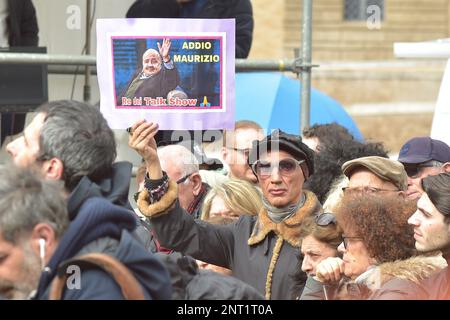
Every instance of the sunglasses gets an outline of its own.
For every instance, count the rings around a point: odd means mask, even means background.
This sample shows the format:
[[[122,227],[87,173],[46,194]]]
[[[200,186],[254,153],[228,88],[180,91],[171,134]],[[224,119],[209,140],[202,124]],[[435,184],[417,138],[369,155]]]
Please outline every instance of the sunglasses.
[[[414,178],[418,177],[420,173],[423,168],[432,167],[439,167],[443,165],[441,163],[437,161],[432,160],[430,161],[415,165],[404,165],[404,167],[408,177],[413,178]]]
[[[323,227],[327,226],[331,224],[336,224],[336,217],[331,213],[322,213],[318,215],[316,215],[315,219],[315,223],[319,226],[323,226]]]
[[[259,177],[266,178],[270,176],[274,168],[277,167],[280,174],[284,176],[288,176],[292,175],[301,164],[305,162],[305,160],[296,160],[291,158],[283,159],[277,163],[272,163],[267,161],[259,160],[252,164],[251,168],[254,173]]]

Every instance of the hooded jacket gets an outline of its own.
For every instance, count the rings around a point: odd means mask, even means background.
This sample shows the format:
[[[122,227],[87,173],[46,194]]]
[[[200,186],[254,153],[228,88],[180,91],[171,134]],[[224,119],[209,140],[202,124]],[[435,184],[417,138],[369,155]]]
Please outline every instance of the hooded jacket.
[[[112,169],[111,174],[99,181],[92,181],[89,177],[84,176],[72,192],[68,200],[68,204],[69,220],[75,219],[78,214],[80,208],[87,199],[94,197],[100,197],[114,204],[129,210],[129,214],[134,218],[135,224],[135,228],[132,232],[133,236],[143,244],[148,251],[153,252],[157,252],[155,241],[150,231],[150,226],[146,225],[133,210],[128,200],[128,196],[132,170],[132,164],[128,162],[117,162],[112,165]]]
[[[130,231],[134,229],[135,225],[134,219],[127,210],[112,204],[105,199],[94,197],[86,200],[79,209],[77,215],[71,223],[61,239],[58,246],[41,276],[35,298],[40,299],[47,299],[51,283],[56,275],[59,266],[67,260],[87,253],[96,252],[106,253],[116,258],[124,264],[134,275],[143,288],[146,299],[170,299],[171,289],[169,275],[160,261],[147,251],[130,235]],[[81,269],[80,287],[71,289],[67,287],[63,294],[63,299],[123,299],[121,290],[111,276],[101,269]],[[70,273],[69,269],[65,272]]]
[[[300,300],[350,300],[354,299],[361,300],[426,300],[430,298],[426,288],[423,284],[424,280],[436,273],[446,266],[446,261],[440,256],[418,256],[407,259],[384,263],[371,268],[352,281],[347,278],[342,280],[338,286],[328,285],[324,285],[309,276]]]
[[[300,226],[304,217],[321,211],[322,209],[314,194],[308,191],[304,191],[306,195],[305,204],[291,217],[280,223],[275,223],[270,220],[264,207],[258,216],[242,215],[237,222],[227,225],[214,225],[201,221],[196,221],[180,207],[177,198],[177,187],[175,182],[169,180],[169,188],[166,194],[157,202],[149,205],[147,189],[140,193],[138,201],[138,207],[143,214],[149,217],[159,240],[163,246],[167,247],[206,262],[227,268],[232,270],[233,276],[245,282],[253,287],[267,299],[290,299],[294,284],[290,276],[296,272],[297,258],[300,245]]]

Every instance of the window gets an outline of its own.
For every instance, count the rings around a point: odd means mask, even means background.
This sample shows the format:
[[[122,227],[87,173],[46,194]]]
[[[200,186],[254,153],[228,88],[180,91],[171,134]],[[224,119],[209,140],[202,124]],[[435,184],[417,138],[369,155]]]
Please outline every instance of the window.
[[[344,20],[349,21],[365,21],[373,12],[371,11],[367,12],[368,6],[377,6],[380,10],[381,20],[384,20],[384,0],[345,0],[344,11]]]

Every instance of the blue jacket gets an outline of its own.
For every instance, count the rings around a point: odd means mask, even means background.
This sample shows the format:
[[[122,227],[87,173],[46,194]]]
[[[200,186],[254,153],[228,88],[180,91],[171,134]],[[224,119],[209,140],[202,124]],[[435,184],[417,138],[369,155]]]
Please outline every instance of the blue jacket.
[[[110,174],[99,181],[92,181],[89,177],[84,176],[72,192],[68,200],[68,205],[69,219],[72,221],[78,214],[80,208],[87,199],[94,197],[99,197],[107,200],[113,204],[120,206],[128,210],[129,214],[135,219],[135,228],[132,232],[133,236],[144,245],[148,252],[157,252],[155,240],[150,232],[150,226],[140,219],[133,210],[128,200],[128,196],[132,170],[132,164],[126,161],[114,163]]]
[[[135,221],[126,209],[117,206],[102,198],[89,198],[82,204],[76,217],[70,224],[68,229],[64,234],[56,250],[41,276],[35,299],[47,299],[51,283],[55,276],[59,265],[69,259],[90,252],[100,252],[108,254],[116,258],[128,267],[141,285],[147,299],[170,299],[172,292],[169,275],[162,263],[131,236],[130,232],[135,228]],[[65,288],[63,299],[67,300],[74,299],[123,299],[121,291],[114,279],[104,271],[99,269],[81,269],[81,284],[79,289],[71,289]]]

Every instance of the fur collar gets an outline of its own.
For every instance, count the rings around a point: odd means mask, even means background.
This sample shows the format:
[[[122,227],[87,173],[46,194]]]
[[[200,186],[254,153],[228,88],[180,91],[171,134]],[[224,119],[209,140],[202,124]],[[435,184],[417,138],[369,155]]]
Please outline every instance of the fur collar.
[[[383,263],[378,266],[371,269],[361,282],[363,284],[370,288],[373,288],[373,286],[382,285],[394,278],[411,281],[415,283],[418,283],[422,280],[429,277],[434,273],[441,270],[447,266],[446,260],[441,255],[429,256],[422,256],[424,255],[412,257],[404,260],[399,260],[392,262]]]
[[[264,240],[267,235],[272,231],[281,237],[291,245],[295,247],[300,247],[301,243],[300,236],[300,227],[303,220],[306,216],[322,212],[323,210],[315,195],[311,191],[304,190],[306,197],[305,203],[293,216],[278,224],[273,222],[269,217],[265,208],[262,208],[259,213],[258,218],[253,229],[251,237],[247,240],[249,245],[254,245],[259,243]]]

